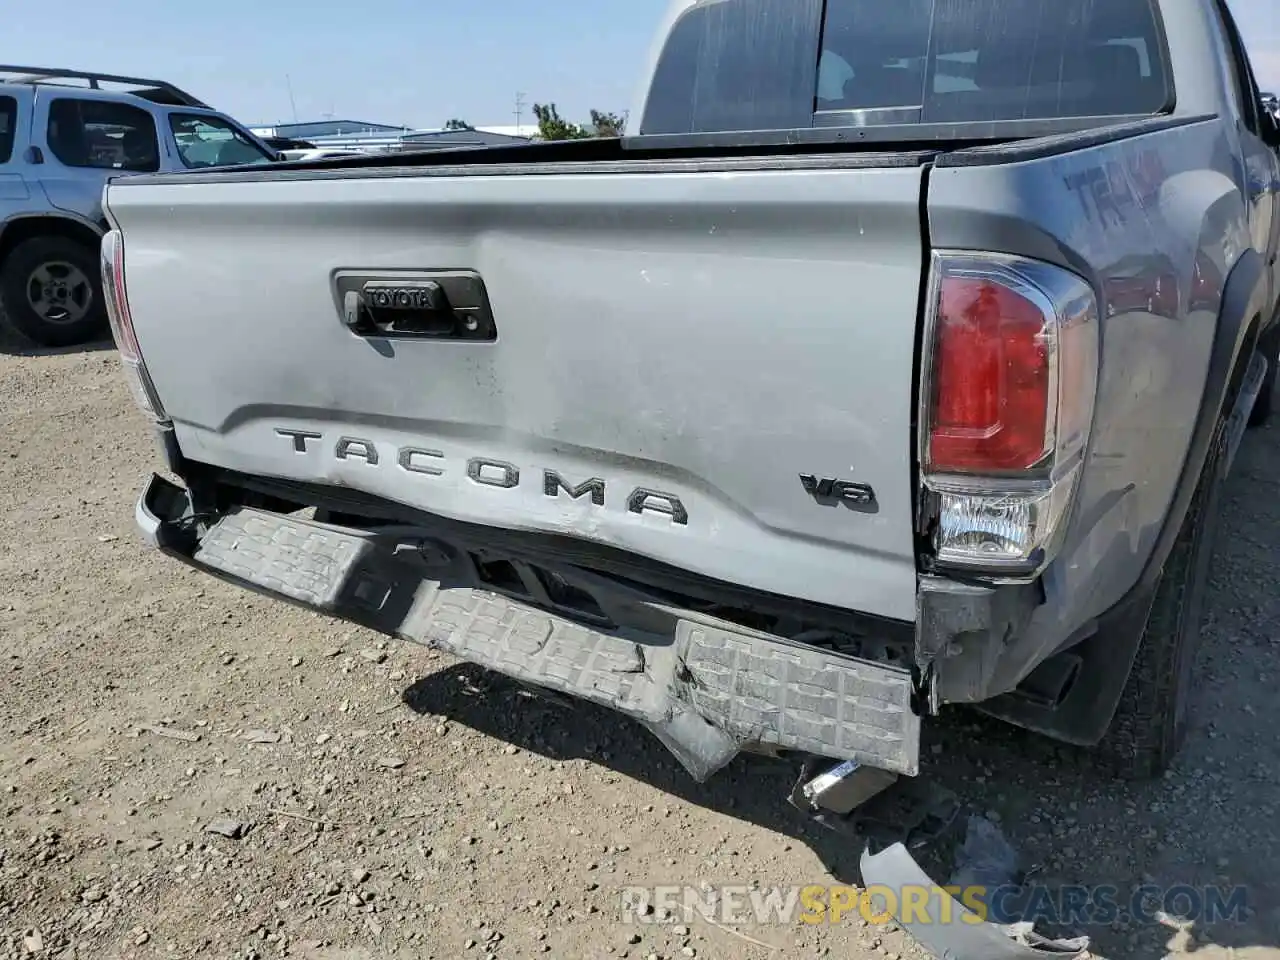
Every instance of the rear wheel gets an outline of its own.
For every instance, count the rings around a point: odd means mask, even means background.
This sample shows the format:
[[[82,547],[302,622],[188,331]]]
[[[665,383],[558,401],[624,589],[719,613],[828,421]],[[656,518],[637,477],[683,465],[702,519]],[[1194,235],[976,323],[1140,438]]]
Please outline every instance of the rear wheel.
[[[0,267],[0,298],[9,321],[19,332],[38,344],[53,347],[75,346],[99,338],[106,333],[106,316],[97,251],[75,240],[57,236],[43,236],[23,241],[13,249]]]
[[[1139,649],[1111,726],[1098,749],[1100,760],[1117,775],[1129,780],[1159,776],[1167,769],[1185,739],[1193,677],[1224,477],[1226,435],[1221,421],[1176,543],[1166,562],[1144,630]]]

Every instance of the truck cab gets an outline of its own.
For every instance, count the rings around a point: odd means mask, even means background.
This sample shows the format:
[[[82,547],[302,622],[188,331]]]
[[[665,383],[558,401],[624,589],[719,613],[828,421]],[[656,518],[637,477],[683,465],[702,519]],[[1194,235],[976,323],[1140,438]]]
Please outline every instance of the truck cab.
[[[122,175],[196,170],[211,167],[275,162],[280,154],[261,142],[240,124],[178,88],[165,82],[111,75],[0,65],[0,303],[9,322],[29,339],[46,346],[71,346],[106,333],[105,312],[97,266],[97,249],[105,226],[100,197],[108,179]]]

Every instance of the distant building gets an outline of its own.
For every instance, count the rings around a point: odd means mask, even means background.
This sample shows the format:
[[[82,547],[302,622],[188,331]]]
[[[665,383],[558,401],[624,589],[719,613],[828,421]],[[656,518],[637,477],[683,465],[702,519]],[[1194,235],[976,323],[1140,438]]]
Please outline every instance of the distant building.
[[[520,125],[501,125],[476,127],[477,130],[501,136],[507,136],[520,139],[530,139],[535,140],[539,138],[539,126],[535,123],[528,123]]]
[[[256,135],[314,141],[318,139],[341,136],[388,136],[411,132],[409,127],[350,120],[321,120],[323,121],[286,123],[250,128]]]
[[[533,136],[521,136],[514,133],[515,128],[492,128],[487,127],[467,130],[422,130],[409,133],[400,138],[401,150],[417,150],[455,148],[474,146],[503,146],[525,144],[533,142]],[[526,128],[532,132],[537,128]]]
[[[511,145],[530,142],[537,137],[537,125],[507,126],[485,126],[467,130],[421,129],[351,120],[327,120],[323,121],[256,126],[250,128],[254,134],[264,138],[277,138],[304,141],[319,148],[349,149],[373,153],[483,146]]]

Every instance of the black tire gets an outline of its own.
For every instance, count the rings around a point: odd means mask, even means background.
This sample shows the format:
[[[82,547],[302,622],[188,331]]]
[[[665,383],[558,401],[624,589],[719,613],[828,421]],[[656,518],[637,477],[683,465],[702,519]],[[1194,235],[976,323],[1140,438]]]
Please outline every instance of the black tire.
[[[75,346],[102,338],[107,331],[105,302],[102,289],[98,250],[74,239],[58,236],[42,236],[23,241],[14,248],[0,266],[0,300],[10,324],[27,338],[42,346],[59,347]],[[33,303],[33,289],[42,287],[40,276],[61,282],[62,301],[37,300],[53,307],[44,314]],[[56,316],[60,308],[63,318]]]
[[[1139,649],[1110,728],[1096,751],[1099,760],[1112,774],[1131,781],[1158,777],[1167,770],[1185,739],[1194,674],[1224,477],[1226,436],[1221,421],[1177,539],[1163,569]]]
[[[1263,383],[1248,420],[1248,427],[1263,426],[1271,417],[1277,377],[1277,368],[1280,364],[1280,319],[1260,340],[1258,348],[1267,361],[1268,367]]]

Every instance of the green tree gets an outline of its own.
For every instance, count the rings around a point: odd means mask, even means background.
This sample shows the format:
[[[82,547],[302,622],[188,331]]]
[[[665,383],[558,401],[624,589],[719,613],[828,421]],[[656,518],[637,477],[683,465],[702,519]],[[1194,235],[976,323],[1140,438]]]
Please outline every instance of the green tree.
[[[604,138],[621,137],[628,115],[592,109],[590,113],[591,121],[589,125],[582,125],[566,120],[559,115],[556,103],[535,104],[533,110],[538,122],[540,138],[544,140],[573,140],[597,137]]]
[[[444,130],[449,131],[467,131],[474,130],[474,127],[466,121],[456,118],[450,118],[444,125]]]
[[[593,110],[591,112],[591,120],[595,137],[614,138],[622,136],[627,118],[627,113],[618,114]]]
[[[554,103],[546,104],[535,103],[533,109],[538,125],[540,138],[547,141],[557,141],[583,139],[593,136],[591,132],[582,126],[563,119]]]

